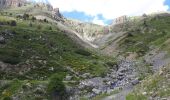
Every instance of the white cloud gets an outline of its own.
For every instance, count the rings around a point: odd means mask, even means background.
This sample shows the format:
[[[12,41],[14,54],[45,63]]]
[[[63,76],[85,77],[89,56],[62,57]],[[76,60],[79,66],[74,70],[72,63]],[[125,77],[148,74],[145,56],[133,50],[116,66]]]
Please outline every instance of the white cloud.
[[[92,23],[100,25],[105,25],[104,20],[99,19],[97,16],[95,16],[92,21]]]
[[[140,15],[144,13],[150,13],[160,11],[166,11],[168,10],[168,6],[165,6],[164,3],[165,0],[49,0],[54,7],[56,7],[60,8],[61,11],[65,12],[69,12],[74,11],[83,12],[86,14],[94,17],[98,15],[99,14],[104,15],[102,16],[106,19],[113,19],[120,16],[125,15],[130,15],[128,16],[136,15]],[[94,22],[102,24],[102,21],[97,18],[93,20]]]

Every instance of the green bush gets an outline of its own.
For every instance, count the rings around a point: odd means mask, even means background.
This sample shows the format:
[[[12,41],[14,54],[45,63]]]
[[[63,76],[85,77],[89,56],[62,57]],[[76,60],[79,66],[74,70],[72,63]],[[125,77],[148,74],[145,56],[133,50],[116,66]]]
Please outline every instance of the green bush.
[[[6,63],[13,64],[13,65],[17,64],[21,61],[20,56],[20,52],[11,48],[1,48],[0,51],[0,60]]]
[[[36,21],[36,17],[33,16],[31,19],[34,23],[35,19]]]
[[[11,97],[7,97],[9,96],[5,97],[4,96],[3,100],[12,100]]]
[[[52,77],[50,79],[50,81],[48,85],[48,92],[51,96],[53,98],[58,98],[60,100],[65,100],[66,96],[67,98],[66,94],[66,90],[65,86],[63,82],[63,76],[60,74],[56,74],[52,75]]]
[[[24,14],[23,17],[24,20],[28,20],[29,18],[29,14]]]
[[[37,25],[39,26],[36,28],[40,30],[42,27],[41,25]]]
[[[87,51],[82,49],[79,49],[75,51],[75,53],[85,56],[91,56],[91,53]]]
[[[17,22],[14,20],[12,20],[10,24],[12,26],[17,26]]]

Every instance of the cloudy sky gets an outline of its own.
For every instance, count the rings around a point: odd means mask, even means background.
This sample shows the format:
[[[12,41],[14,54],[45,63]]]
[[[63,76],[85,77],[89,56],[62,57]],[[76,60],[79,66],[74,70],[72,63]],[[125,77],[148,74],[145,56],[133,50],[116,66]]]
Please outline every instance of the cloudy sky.
[[[104,25],[111,23],[111,20],[117,17],[124,15],[133,16],[137,15],[141,15],[144,13],[151,13],[161,11],[165,11],[170,10],[170,0],[49,0],[50,3],[55,7],[56,7],[60,8],[60,12],[66,17],[76,19],[83,21],[92,22],[97,24]]]

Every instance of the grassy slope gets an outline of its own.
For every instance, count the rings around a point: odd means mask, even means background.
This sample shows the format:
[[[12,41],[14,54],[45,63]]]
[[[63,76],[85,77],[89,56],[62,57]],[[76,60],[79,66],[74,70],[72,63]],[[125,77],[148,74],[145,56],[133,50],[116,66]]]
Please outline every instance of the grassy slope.
[[[33,22],[30,20],[20,20],[15,18],[15,13],[11,15],[7,11],[0,16],[0,21],[6,25],[0,25],[0,33],[6,40],[6,44],[1,44],[0,51],[0,60],[5,63],[9,64],[10,69],[6,68],[5,71],[0,70],[0,80],[9,80],[9,83],[4,83],[10,86],[5,87],[1,85],[0,88],[0,99],[3,99],[5,97],[12,96],[20,94],[19,92],[23,92],[23,86],[35,80],[35,83],[40,85],[44,83],[44,80],[48,82],[48,78],[52,75],[56,73],[60,73],[64,76],[70,72],[66,69],[67,66],[71,67],[75,71],[81,73],[86,73],[86,72],[90,73],[94,76],[98,76],[102,75],[107,71],[107,67],[106,63],[115,59],[113,59],[92,53],[89,51],[78,45],[66,35],[56,27],[57,26],[53,23],[40,22],[38,21]],[[28,93],[24,92],[21,97],[25,98],[25,100],[29,99],[29,100],[33,99],[34,100],[36,96],[34,96],[33,92],[28,94],[28,98],[24,97]],[[18,26],[10,26],[9,24],[12,20],[16,20]],[[47,94],[43,94],[41,98],[46,98]],[[10,33],[14,35],[4,35]],[[29,80],[31,81],[24,82],[24,80]],[[31,28],[30,23],[33,23]],[[17,79],[17,81],[13,80],[11,79]],[[28,89],[32,92],[34,90]],[[52,30],[49,28],[52,27]]]
[[[169,30],[170,22],[170,17],[168,16],[162,16],[156,15],[155,17],[151,17],[147,18],[139,23],[135,23],[137,27],[133,27],[127,34],[129,34],[121,41],[119,45],[122,50],[122,54],[126,54],[128,52],[136,52],[140,57],[144,56],[147,52],[156,48],[159,48],[159,50],[168,51],[168,54],[170,54],[169,42],[170,36],[170,28]],[[149,97],[158,97],[165,98],[170,96],[169,86],[170,88],[169,81],[169,66],[167,66],[163,69],[162,73],[164,74],[160,74],[159,72],[154,74],[154,75],[151,74],[145,78],[144,79],[141,84],[140,84],[135,88],[133,92],[126,97],[127,100],[148,100]],[[169,55],[166,56],[169,57]]]
[[[147,100],[149,96],[150,97],[155,98],[155,97],[166,98],[170,97],[170,82],[169,78],[170,72],[170,66],[166,66],[166,67],[161,69],[160,72],[153,74],[155,75],[149,76],[140,84],[135,88],[133,92],[126,97],[127,100]]]
[[[150,18],[150,17],[145,19],[136,25],[137,27],[138,28],[134,28],[128,32],[128,34],[126,38],[122,41],[120,42],[120,46],[124,53],[127,52],[136,52],[140,55],[143,55],[150,50],[151,47],[154,47],[164,49],[168,51],[169,51],[167,47],[165,45],[167,44],[163,44],[170,38],[170,31],[169,27],[170,23],[170,17],[166,16],[161,16],[157,17],[158,16]]]

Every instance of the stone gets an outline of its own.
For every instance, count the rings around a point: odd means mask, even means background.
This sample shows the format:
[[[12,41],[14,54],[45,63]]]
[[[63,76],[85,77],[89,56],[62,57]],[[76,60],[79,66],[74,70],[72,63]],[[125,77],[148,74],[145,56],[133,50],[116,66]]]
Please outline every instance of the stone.
[[[146,95],[147,95],[147,92],[144,92],[141,94]]]
[[[94,88],[91,90],[96,94],[100,94],[102,91],[98,89]]]
[[[66,81],[70,81],[72,78],[72,76],[67,75],[65,79]]]
[[[92,75],[89,73],[85,73],[81,76],[84,78],[88,78]]]
[[[50,67],[49,70],[50,71],[54,71],[54,67]]]
[[[5,38],[2,36],[0,36],[0,44],[4,44],[5,42]]]
[[[132,85],[136,85],[140,82],[138,81],[140,80],[136,79],[131,81]]]
[[[45,92],[46,91],[42,88],[38,87],[34,90],[34,93],[39,94],[44,94]]]

